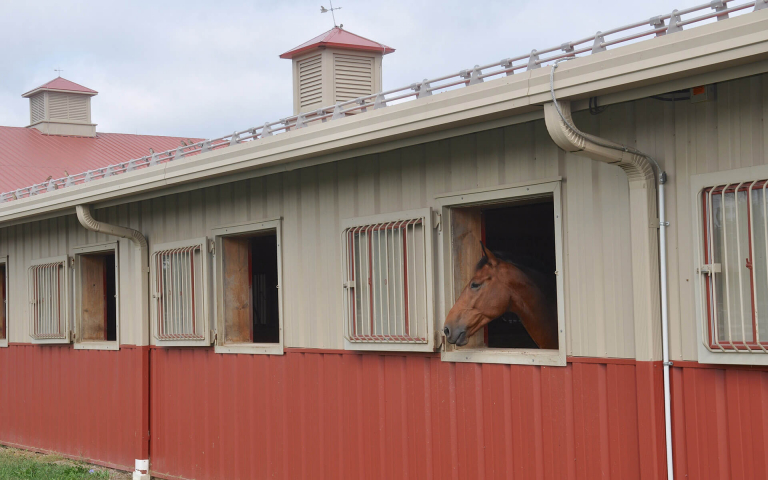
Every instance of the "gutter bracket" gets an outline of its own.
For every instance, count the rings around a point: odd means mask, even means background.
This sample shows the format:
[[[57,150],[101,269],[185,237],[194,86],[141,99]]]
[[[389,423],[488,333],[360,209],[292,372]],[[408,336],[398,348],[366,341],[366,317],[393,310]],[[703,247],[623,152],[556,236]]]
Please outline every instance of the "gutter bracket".
[[[678,32],[683,30],[683,27],[677,25],[678,22],[682,22],[682,20],[676,8],[671,14],[670,18],[670,22],[666,33],[673,33]]]

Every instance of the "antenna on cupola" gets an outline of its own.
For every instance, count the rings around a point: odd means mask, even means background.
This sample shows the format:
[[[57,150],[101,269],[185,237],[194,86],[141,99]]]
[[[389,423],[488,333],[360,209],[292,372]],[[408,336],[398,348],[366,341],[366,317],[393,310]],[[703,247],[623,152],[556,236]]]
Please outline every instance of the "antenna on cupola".
[[[64,70],[60,68],[54,69],[55,72],[57,72],[59,77],[61,77],[61,72],[65,71]]]
[[[329,0],[331,9],[327,9],[323,6],[321,6],[320,12],[323,13],[328,13],[328,12],[332,13],[334,27],[338,27],[337,23],[336,25],[334,10],[339,10],[343,7],[333,7],[332,2],[333,1]],[[343,24],[340,26],[343,27]]]

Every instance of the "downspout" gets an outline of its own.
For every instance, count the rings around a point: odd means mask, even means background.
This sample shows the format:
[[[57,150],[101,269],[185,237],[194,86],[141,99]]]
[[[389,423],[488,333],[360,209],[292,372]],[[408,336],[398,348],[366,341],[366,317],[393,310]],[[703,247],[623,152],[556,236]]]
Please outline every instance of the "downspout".
[[[632,237],[639,240],[640,245],[649,238],[640,232],[642,225],[654,227],[655,200],[649,191],[657,180],[653,166],[658,174],[657,192],[658,200],[658,249],[659,253],[658,264],[660,271],[658,277],[652,275],[654,269],[653,240],[647,245],[647,258],[643,259],[651,263],[640,266],[652,274],[647,277],[645,283],[649,289],[646,304],[654,304],[654,291],[660,291],[661,334],[662,344],[666,457],[667,479],[674,480],[671,419],[670,370],[668,332],[667,266],[666,251],[666,229],[669,225],[665,217],[665,192],[664,188],[667,178],[666,174],[652,157],[636,149],[619,144],[582,132],[575,126],[571,116],[570,101],[557,101],[554,89],[554,74],[559,62],[567,59],[560,59],[553,64],[550,74],[550,90],[552,102],[544,105],[546,127],[551,137],[556,144],[565,151],[606,163],[617,165],[627,173],[630,185],[630,198],[631,208],[642,213],[638,217],[630,220],[639,227],[633,228]],[[646,207],[641,207],[634,199],[640,200],[643,188],[646,192]],[[635,311],[644,310],[643,305],[638,306],[636,301]],[[632,275],[636,278],[645,274],[639,272]],[[633,257],[633,270],[637,264]],[[644,313],[653,315],[653,310]],[[653,338],[648,338],[650,345]],[[651,346],[651,359],[653,350]]]
[[[136,283],[139,287],[136,292],[137,298],[134,299],[134,304],[140,305],[140,333],[136,345],[148,345],[149,341],[149,279],[148,244],[144,235],[140,232],[130,228],[113,225],[97,221],[92,216],[89,205],[77,205],[76,209],[77,217],[81,225],[87,230],[104,234],[129,239],[134,245],[138,254],[134,256],[133,269],[136,275]],[[133,480],[146,480],[150,478],[149,471],[149,355],[142,356],[142,363],[141,396],[139,404],[142,412],[142,445],[140,455],[141,459],[136,459]]]

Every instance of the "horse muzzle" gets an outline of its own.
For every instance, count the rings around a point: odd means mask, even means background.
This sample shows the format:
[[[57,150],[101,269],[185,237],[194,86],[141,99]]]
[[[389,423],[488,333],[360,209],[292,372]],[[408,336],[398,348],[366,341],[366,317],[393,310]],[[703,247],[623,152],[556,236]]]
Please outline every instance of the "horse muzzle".
[[[468,344],[468,339],[467,332],[466,328],[461,326],[452,328],[445,324],[443,331],[448,342],[448,343],[455,344],[458,346],[462,346]]]

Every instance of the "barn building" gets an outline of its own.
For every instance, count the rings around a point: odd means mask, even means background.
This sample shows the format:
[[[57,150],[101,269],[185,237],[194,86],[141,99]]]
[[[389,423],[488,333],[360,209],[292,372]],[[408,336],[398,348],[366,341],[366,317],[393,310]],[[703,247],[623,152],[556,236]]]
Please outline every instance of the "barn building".
[[[294,115],[208,140],[95,133],[88,107],[95,92],[60,78],[24,95],[30,99],[30,127],[0,127],[4,148],[0,154],[0,290],[4,304],[0,318],[0,444],[62,455],[165,479],[308,478],[562,479],[765,478],[768,472],[768,127],[768,2],[710,2],[558,45],[382,92],[382,57],[395,50],[337,27],[281,56],[292,61]],[[502,315],[459,343],[447,343],[443,321],[472,278],[483,254],[482,242],[490,251],[506,251],[546,274],[555,341],[542,349],[520,312]]]

